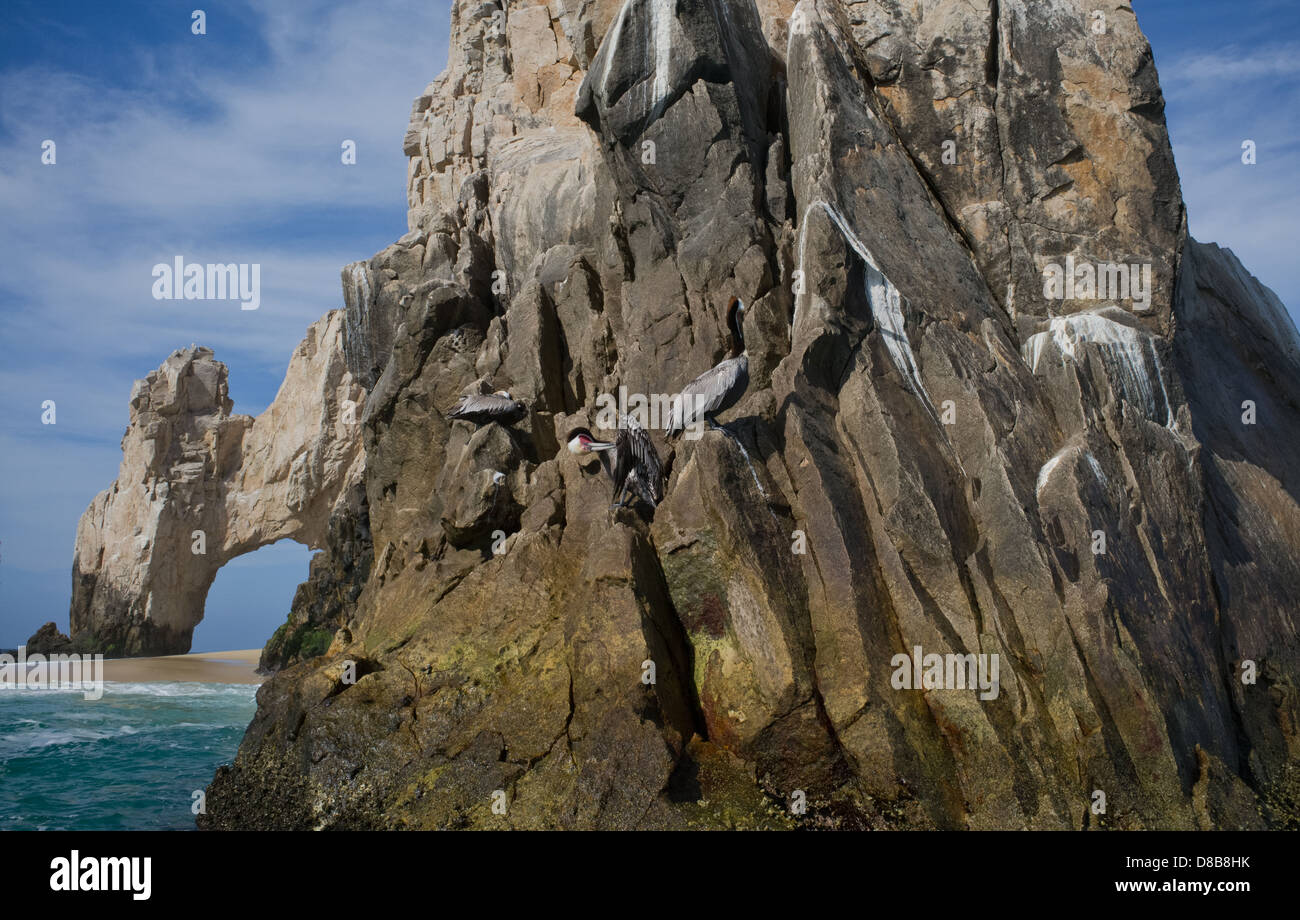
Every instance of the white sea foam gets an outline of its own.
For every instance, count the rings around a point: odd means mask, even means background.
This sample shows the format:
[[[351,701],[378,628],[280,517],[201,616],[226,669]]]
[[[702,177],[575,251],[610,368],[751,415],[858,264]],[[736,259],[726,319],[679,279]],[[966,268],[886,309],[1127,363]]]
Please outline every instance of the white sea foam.
[[[105,694],[130,694],[159,697],[254,697],[258,685],[254,684],[183,681],[159,682],[126,682],[104,680],[102,684]],[[43,685],[39,687],[16,687],[0,692],[0,700],[14,694],[69,694],[82,693],[95,687],[95,682],[71,681],[60,681],[53,685]]]
[[[179,681],[161,682],[134,682],[104,681],[105,693],[136,694],[163,697],[246,697],[253,698],[259,685],[209,682]]]
[[[126,726],[115,729],[71,729],[65,728],[36,730],[16,735],[11,735],[0,742],[0,761],[19,756],[24,756],[52,748],[91,743],[131,733],[123,730]]]

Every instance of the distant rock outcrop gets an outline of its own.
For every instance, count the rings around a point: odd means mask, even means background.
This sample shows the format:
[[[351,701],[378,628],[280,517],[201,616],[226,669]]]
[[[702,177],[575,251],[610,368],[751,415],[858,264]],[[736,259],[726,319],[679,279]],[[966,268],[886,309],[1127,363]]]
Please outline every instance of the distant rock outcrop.
[[[375,257],[344,269],[346,364],[369,391],[362,427],[365,500],[335,505],[336,546],[295,602],[294,624],[341,624],[326,653],[283,669],[266,684],[238,757],[210,786],[204,827],[710,827],[1173,828],[1281,826],[1300,748],[1300,650],[1292,597],[1300,580],[1300,346],[1285,308],[1226,251],[1189,240],[1151,52],[1128,5],[1062,0],[927,0],[906,4],[825,0],[584,0],[509,4],[457,0],[448,70],[417,99],[406,135],[410,233]],[[660,507],[609,511],[609,481],[562,445],[572,426],[592,426],[603,393],[671,394],[727,352],[730,298],[743,300],[751,381],[725,432],[658,445],[672,472]],[[159,578],[168,567],[101,562],[104,543],[83,521],[80,572],[116,572],[97,622],[144,624],[153,614],[115,615],[114,599],[152,597],[153,610],[192,610],[179,591],[141,590],[131,572]],[[506,388],[531,411],[512,427],[449,422],[442,413],[460,394]],[[172,452],[158,475],[131,433],[119,491],[145,481],[187,484],[187,454]],[[953,686],[954,663],[997,667],[996,687]],[[303,522],[273,489],[239,511]],[[1068,263],[1072,282],[1054,293],[1043,280]],[[224,417],[209,396],[188,426]],[[128,540],[150,505],[111,528]],[[109,519],[104,497],[87,519]]]
[[[72,653],[78,650],[76,646],[69,637],[58,630],[57,625],[53,621],[45,623],[24,643],[27,655],[38,653],[47,655],[52,654]]]
[[[72,634],[106,652],[125,656],[187,653],[193,629],[202,617],[206,595],[219,568],[230,559],[287,537],[317,549],[324,545],[330,513],[360,476],[363,464],[358,435],[365,394],[346,367],[342,346],[342,312],[334,311],[312,325],[291,358],[286,377],[273,403],[257,418],[231,414],[226,367],[203,347],[179,350],[132,389],[130,423],[122,441],[123,459],[116,483],[96,497],[79,522],[73,570]]]

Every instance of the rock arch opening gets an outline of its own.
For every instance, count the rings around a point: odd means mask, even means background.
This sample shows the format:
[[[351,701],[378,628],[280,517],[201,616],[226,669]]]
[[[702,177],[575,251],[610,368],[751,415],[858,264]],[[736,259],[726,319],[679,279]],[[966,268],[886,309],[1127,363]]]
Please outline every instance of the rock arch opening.
[[[307,579],[312,552],[310,548],[294,540],[284,539],[232,559],[219,569],[207,594],[201,620],[195,627],[192,636],[191,651],[198,652],[263,648],[275,633],[285,626],[298,586]]]

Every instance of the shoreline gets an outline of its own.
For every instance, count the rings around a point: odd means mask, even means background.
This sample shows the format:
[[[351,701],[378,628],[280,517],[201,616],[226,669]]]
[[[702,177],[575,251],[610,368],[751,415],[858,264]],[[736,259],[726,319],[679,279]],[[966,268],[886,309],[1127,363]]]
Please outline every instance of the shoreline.
[[[105,659],[103,663],[103,679],[108,682],[140,683],[161,682],[191,682],[249,684],[261,684],[270,677],[256,672],[262,649],[244,649],[157,657]]]

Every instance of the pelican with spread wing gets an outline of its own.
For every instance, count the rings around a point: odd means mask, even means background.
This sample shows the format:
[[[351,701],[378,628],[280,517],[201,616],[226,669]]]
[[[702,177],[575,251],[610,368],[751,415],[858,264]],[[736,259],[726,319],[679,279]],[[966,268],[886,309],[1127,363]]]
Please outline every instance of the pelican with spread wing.
[[[654,508],[663,498],[663,467],[647,431],[631,416],[623,416],[614,442],[596,441],[587,428],[576,428],[568,434],[568,449],[575,454],[598,453],[602,466],[613,481],[614,507],[623,507],[630,492]],[[607,456],[612,450],[614,457],[612,466]]]
[[[447,412],[448,419],[461,419],[480,425],[496,422],[508,425],[521,419],[527,412],[526,406],[522,403],[512,399],[508,391],[498,391],[491,394],[474,394],[462,396],[455,406]]]

